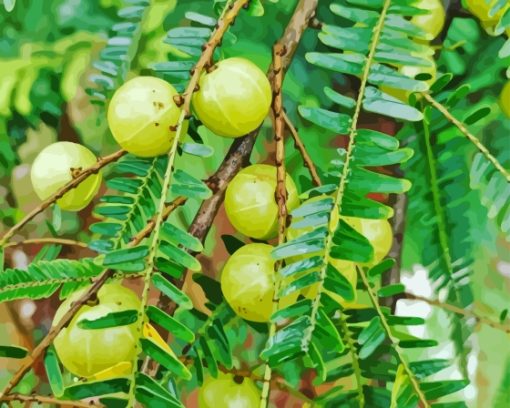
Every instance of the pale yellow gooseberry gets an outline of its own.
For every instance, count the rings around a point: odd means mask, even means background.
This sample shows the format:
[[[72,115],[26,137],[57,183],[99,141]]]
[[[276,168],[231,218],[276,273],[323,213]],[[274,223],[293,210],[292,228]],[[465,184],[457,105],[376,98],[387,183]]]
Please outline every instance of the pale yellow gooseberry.
[[[500,94],[499,101],[502,110],[508,118],[509,116],[510,118],[510,81],[508,81],[503,87]]]
[[[199,402],[199,408],[259,408],[261,393],[255,384],[250,378],[230,375],[232,374],[219,373],[217,378],[207,377],[199,390],[198,396]]]
[[[69,142],[58,142],[45,147],[38,155],[32,164],[31,173],[31,179],[34,190],[40,199],[45,200],[57,192],[74,178],[79,171],[87,169],[97,163],[97,158],[90,150],[80,144]],[[82,209],[87,206],[96,194],[100,186],[102,178],[101,173],[93,174],[88,177],[76,187],[64,194],[57,202],[62,209],[72,211],[77,211]]]
[[[237,250],[227,261],[221,274],[221,288],[227,302],[237,315],[245,319],[256,322],[268,322],[273,312],[273,306],[275,262],[271,255],[273,247],[269,245],[256,243],[246,245]],[[283,308],[295,302],[299,293],[296,291],[280,299],[279,307]]]
[[[123,84],[114,94],[108,108],[108,123],[113,136],[119,145],[128,152],[141,157],[153,157],[167,153],[171,146],[174,139],[181,111],[173,99],[178,93],[170,84],[159,78],[147,76],[140,76],[132,79]]]
[[[227,216],[233,226],[241,233],[252,238],[261,239],[269,239],[275,237],[277,230],[277,219],[278,207],[275,199],[276,179],[276,167],[264,164],[256,164],[247,167],[239,172],[228,185],[225,198],[225,208]],[[297,189],[291,177],[286,175],[286,188],[288,193],[287,206],[289,212],[299,205]]]
[[[264,72],[249,60],[235,57],[223,60],[217,63],[210,72],[205,72],[200,78],[198,91],[194,93],[192,103],[194,111],[204,125],[218,135],[228,137],[239,137],[247,134],[257,128],[268,114],[272,98],[270,84]]]
[[[137,322],[127,325],[97,329],[82,329],[77,325],[84,320],[95,320],[113,312],[118,312],[128,310],[140,310],[140,302],[136,294],[131,290],[118,284],[111,283],[103,286],[97,294],[97,304],[91,305],[83,305],[75,315],[67,327],[62,330],[55,339],[54,343],[57,354],[64,367],[73,374],[84,377],[90,377],[114,366],[122,368],[127,363],[131,364],[137,352]],[[73,302],[80,298],[87,289],[83,289],[74,293],[65,300],[58,309],[54,318],[53,325],[56,325],[70,308]],[[104,373],[98,376],[104,377]]]
[[[427,10],[428,14],[421,14],[412,17],[411,22],[427,34],[427,39],[431,40],[437,37],[443,28],[445,21],[445,11],[441,0],[419,0],[413,4],[413,6],[423,10]]]

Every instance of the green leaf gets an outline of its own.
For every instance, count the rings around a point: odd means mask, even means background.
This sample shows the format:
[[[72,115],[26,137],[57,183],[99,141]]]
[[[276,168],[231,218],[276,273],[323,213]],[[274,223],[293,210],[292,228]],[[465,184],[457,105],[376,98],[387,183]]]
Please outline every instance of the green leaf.
[[[45,369],[52,392],[56,397],[61,397],[64,393],[64,384],[60,367],[56,353],[55,348],[51,347],[46,350],[44,358],[44,365]]]
[[[184,325],[168,314],[162,310],[154,306],[148,306],[146,311],[148,318],[158,325],[162,327],[174,336],[188,343],[192,343],[195,339],[195,334]]]
[[[161,230],[160,239],[173,243],[175,245],[181,245],[186,248],[193,251],[198,252],[203,251],[203,246],[200,240],[195,237],[187,232],[167,222],[163,224]]]
[[[142,348],[145,353],[164,367],[179,377],[185,380],[190,380],[192,376],[188,369],[173,355],[170,354],[164,350],[152,341],[147,339],[142,338],[140,341]]]
[[[365,93],[365,98],[363,102],[363,108],[367,111],[384,115],[397,119],[401,119],[411,121],[419,121],[423,119],[423,114],[415,108],[410,106],[395,98],[372,87],[367,87]]]
[[[469,384],[469,380],[444,380],[442,381],[421,383],[420,387],[426,396],[427,400],[435,400],[458,391],[464,388]]]
[[[136,399],[147,407],[176,408],[184,408],[181,402],[176,398],[166,389],[150,377],[142,373],[138,373],[136,377],[136,387],[135,391]]]
[[[134,310],[125,310],[117,312],[112,312],[93,320],[83,319],[78,321],[78,327],[82,329],[91,330],[103,329],[108,328],[129,325],[137,321],[138,319],[139,311],[132,309]]]
[[[349,129],[351,120],[349,115],[342,114],[318,108],[299,106],[298,111],[303,118],[319,126],[335,133],[345,134],[349,132]]]
[[[166,279],[159,273],[154,273],[152,276],[152,281],[155,287],[159,290],[166,296],[179,305],[179,306],[189,310],[193,308],[193,304],[190,298],[180,290],[174,285]]]
[[[381,297],[388,297],[405,292],[405,287],[403,284],[399,283],[397,284],[388,285],[378,290],[378,296]]]
[[[183,143],[181,147],[183,152],[194,156],[201,157],[205,158],[210,157],[214,154],[214,149],[211,147],[203,144],[193,143]]]
[[[387,258],[378,264],[370,268],[369,272],[368,270],[368,275],[372,278],[379,276],[393,268],[396,263],[396,260],[392,258]]]
[[[330,253],[333,258],[342,259],[358,262],[370,262],[373,257],[373,249],[368,239],[352,228],[351,226],[341,219],[333,237],[333,244],[335,244],[332,248]]]
[[[119,393],[127,393],[130,387],[129,384],[130,380],[127,378],[117,378],[101,381],[85,382],[70,386],[65,389],[63,397],[72,400],[78,400],[103,395]]]
[[[355,289],[350,282],[345,276],[342,272],[336,269],[331,263],[327,265],[327,273],[326,278],[324,282],[324,288],[340,296],[349,302],[354,301],[355,297]]]
[[[375,316],[359,335],[358,339],[358,343],[362,346],[359,352],[359,356],[362,360],[370,357],[377,348],[382,344],[386,337],[381,321],[379,316]]]
[[[12,358],[17,359],[21,359],[27,356],[28,355],[28,351],[26,348],[14,346],[0,345],[0,357]]]
[[[201,270],[201,265],[199,261],[193,256],[184,250],[168,242],[162,241],[158,248],[159,253],[164,256],[168,259],[176,263],[181,265],[186,268],[191,270],[197,272]]]
[[[149,251],[148,246],[139,246],[135,247],[116,250],[105,254],[105,255],[101,265],[109,267],[114,267],[118,264],[125,264],[130,262],[139,261],[143,259],[147,256]]]

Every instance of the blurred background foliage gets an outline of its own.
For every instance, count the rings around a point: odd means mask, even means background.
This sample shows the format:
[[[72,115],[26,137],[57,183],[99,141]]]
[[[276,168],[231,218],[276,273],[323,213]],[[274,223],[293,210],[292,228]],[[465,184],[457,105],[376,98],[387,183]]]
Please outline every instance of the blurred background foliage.
[[[127,78],[140,74],[164,75],[153,64],[171,59],[181,51],[164,41],[169,28],[191,24],[184,14],[194,11],[212,16],[212,0],[153,0],[143,16],[132,10],[132,15],[118,16],[117,11],[126,4],[121,0],[18,0],[11,12],[0,11],[0,233],[17,222],[39,202],[29,181],[30,163],[43,147],[58,140],[82,143],[102,157],[118,149],[107,128],[105,117],[105,101],[112,90]],[[497,319],[508,306],[510,287],[510,229],[508,225],[508,213],[498,214],[490,197],[491,187],[486,179],[476,184],[474,162],[477,149],[453,128],[438,120],[433,127],[442,198],[448,220],[447,237],[452,253],[469,267],[469,286],[476,310]],[[461,119],[485,106],[490,112],[471,126],[471,130],[508,169],[510,162],[510,120],[501,113],[498,100],[510,59],[496,57],[506,38],[489,35],[477,20],[460,7],[463,12],[453,19],[443,44],[437,43],[439,72],[455,74],[449,89],[470,85],[452,112]],[[435,218],[429,207],[430,184],[424,175],[426,155],[416,136],[421,131],[414,124],[404,126],[376,115],[365,114],[360,125],[394,134],[415,149],[415,156],[404,168],[405,176],[414,182],[410,192],[403,250],[403,281],[409,290],[426,296],[434,292],[425,272],[434,259],[437,236],[427,222]],[[297,110],[298,105],[332,107],[322,90],[325,86],[348,88],[350,79],[341,74],[332,74],[308,65],[304,56],[307,51],[327,49],[318,40],[315,32],[308,30],[305,34],[285,80],[284,88],[286,112],[298,128],[312,159],[323,170],[343,143],[338,136],[301,119]],[[470,407],[507,407],[510,400],[510,351],[508,334],[471,321],[475,334],[469,337],[468,371],[473,383],[461,392]],[[225,56],[244,56],[266,70],[271,60],[271,46],[281,34],[297,0],[285,0],[277,2],[264,2],[264,14],[257,19],[243,18],[232,29],[231,43],[221,49]],[[59,299],[53,298],[35,303],[31,301],[0,305],[0,337],[2,343],[36,343],[50,323]],[[51,235],[90,241],[88,227],[94,220],[91,205],[78,213],[47,211],[36,218],[23,231],[17,240]],[[452,357],[454,346],[444,328],[445,312],[422,303],[399,302],[400,310],[427,318],[427,338],[444,339],[443,347],[430,349],[434,357]],[[207,239],[202,261],[207,275],[217,277],[228,254],[221,237],[227,233],[243,239],[230,225],[222,209]],[[198,178],[205,178],[217,169],[231,140],[216,137],[203,127],[198,130],[206,144],[214,148],[215,154],[197,165],[180,159],[177,164]],[[265,338],[245,325],[240,325],[233,340],[244,362],[255,361]],[[311,187],[308,175],[292,143],[287,141],[287,168],[302,192]],[[251,158],[252,162],[271,162],[273,153],[271,124],[269,120],[263,126]],[[140,21],[135,39],[131,44],[115,43],[114,25]],[[23,268],[38,248],[10,248],[6,255],[6,264]],[[123,55],[118,69],[107,81],[98,71],[97,64],[109,61],[115,55]],[[200,203],[191,202],[173,219],[187,228]],[[91,254],[89,249],[64,248],[64,256],[74,258]],[[317,17],[325,21],[332,18],[327,8],[332,1],[322,0]],[[21,385],[29,393],[37,380],[29,375]],[[200,300],[201,291],[188,281],[188,291]],[[5,384],[10,374],[0,370],[0,387]],[[248,335],[255,346],[243,348]],[[457,367],[451,366],[451,378],[458,377]],[[431,251],[423,250],[424,240]],[[300,379],[296,369],[294,383]]]

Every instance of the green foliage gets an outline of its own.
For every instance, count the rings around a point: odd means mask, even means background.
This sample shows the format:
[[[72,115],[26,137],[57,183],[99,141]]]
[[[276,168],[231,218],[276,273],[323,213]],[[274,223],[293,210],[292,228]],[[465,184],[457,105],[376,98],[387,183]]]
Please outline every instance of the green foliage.
[[[0,248],[0,301],[48,299],[58,291],[61,299],[108,271],[114,279],[139,278],[143,307],[80,321],[80,329],[97,331],[139,322],[138,355],[129,372],[116,373],[114,378],[76,379],[62,367],[53,347],[46,349],[43,366],[52,395],[69,401],[93,397],[106,406],[185,407],[185,396],[201,385],[206,377],[250,368],[251,376],[261,381],[266,362],[283,388],[324,390],[312,402],[323,407],[467,407],[459,392],[469,385],[468,358],[475,355],[470,342],[478,335],[462,314],[448,314],[449,336],[456,350],[451,358],[435,357],[445,345],[441,332],[429,330],[432,319],[409,315],[384,306],[410,289],[403,281],[384,282],[393,270],[417,264],[426,267],[434,298],[470,311],[485,299],[476,299],[477,266],[495,259],[478,249],[480,230],[484,241],[508,238],[510,229],[510,186],[502,173],[474,146],[450,119],[429,104],[423,94],[429,94],[477,136],[486,129],[499,137],[479,137],[504,167],[510,162],[502,134],[508,129],[491,94],[501,87],[503,67],[508,67],[510,44],[502,35],[510,25],[510,9],[503,13],[493,32],[501,37],[488,37],[473,18],[454,19],[442,41],[438,62],[441,73],[432,85],[426,75],[411,79],[399,70],[398,66],[430,67],[434,46],[427,42],[427,34],[411,23],[411,17],[426,13],[409,0],[350,0],[321,2],[316,15],[321,29],[307,31],[285,76],[284,103],[288,115],[297,125],[324,184],[313,188],[296,150],[286,145],[286,169],[297,179],[302,199],[319,197],[290,212],[289,227],[304,233],[273,248],[273,258],[280,262],[277,277],[278,297],[301,293],[295,303],[274,312],[269,325],[243,321],[225,301],[216,274],[224,246],[230,255],[247,242],[223,229],[219,220],[204,243],[190,232],[190,219],[199,204],[217,194],[216,181],[204,183],[205,173],[217,166],[229,141],[215,137],[192,116],[184,120],[175,155],[146,159],[127,154],[105,171],[105,187],[91,213],[84,209],[79,237],[97,256],[71,260],[77,253],[46,245],[25,268],[3,268],[4,248]],[[43,122],[67,138],[63,116],[77,116],[84,103],[80,96],[84,76],[90,80],[90,102],[100,106],[93,114],[86,108],[76,136],[105,151],[113,148],[108,133],[97,131],[97,123],[105,123],[105,106],[115,90],[130,76],[154,74],[170,82],[181,92],[185,90],[198,59],[230,0],[171,2],[139,0],[103,1],[78,3],[51,25],[40,26],[41,5],[36,2],[4,1],[5,13],[0,13],[5,39],[0,40],[2,80],[0,87],[0,177],[8,187],[11,175],[30,157],[29,127],[38,128]],[[271,2],[252,0],[226,33],[211,62],[228,56],[247,55],[261,66],[268,66],[271,45],[281,31],[266,28],[287,20],[297,1]],[[343,218],[396,219],[392,195],[407,193],[402,267],[396,259],[388,258],[368,268],[375,252],[370,242]],[[26,210],[17,208],[17,196],[1,191],[3,225],[15,225]],[[506,366],[496,383],[492,405],[503,407],[508,396],[508,370]],[[63,234],[67,215],[55,206],[52,224],[40,224],[56,238]],[[264,123],[251,161],[265,161],[270,132]],[[360,281],[356,287],[335,264],[336,259],[357,263]],[[1,345],[0,357],[23,359],[29,351],[21,347]],[[177,198],[177,210],[158,219],[158,211]],[[493,1],[491,14],[505,6],[505,1]],[[388,88],[398,89],[406,101],[388,94]],[[51,6],[66,8],[68,1],[50,0]],[[154,290],[161,296],[157,304],[148,301]],[[463,378],[451,377],[451,367],[458,367]],[[303,296],[306,290],[317,289],[314,299]]]

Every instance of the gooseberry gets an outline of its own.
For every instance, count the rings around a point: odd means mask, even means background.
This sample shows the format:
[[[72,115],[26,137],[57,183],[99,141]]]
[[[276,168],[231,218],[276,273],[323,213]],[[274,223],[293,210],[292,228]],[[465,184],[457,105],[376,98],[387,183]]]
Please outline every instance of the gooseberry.
[[[135,309],[140,309],[140,302],[136,294],[129,289],[115,283],[111,283],[103,286],[97,293],[97,304],[91,305],[83,305],[75,315],[67,327],[62,330],[55,339],[54,343],[57,354],[64,367],[72,373],[79,376],[88,377],[124,362],[132,362],[137,352],[137,323],[115,327],[100,329],[81,329],[78,324],[84,320],[94,320],[104,316],[109,313]],[[53,325],[57,324],[70,308],[73,302],[80,298],[86,289],[74,293],[65,300],[58,309],[54,318]]]
[[[178,123],[181,111],[174,101],[177,91],[167,82],[159,78],[147,76],[140,76],[132,79],[123,84],[114,94],[108,108],[108,123],[113,136],[121,147],[132,154],[143,157],[153,157],[167,153],[171,146],[175,135],[175,127]]]
[[[214,408],[218,407],[225,408],[259,408],[261,393],[255,384],[250,378],[230,375],[232,374],[219,373],[217,378],[210,377],[206,378],[199,390],[199,408]]]
[[[223,269],[221,276],[221,288],[227,302],[234,311],[244,319],[256,322],[269,322],[273,309],[273,302],[274,286],[273,279],[275,272],[274,268],[275,262],[271,255],[273,247],[267,244],[256,243],[243,246],[230,256]],[[279,306],[283,308],[295,302],[298,296],[297,291],[280,299]]]
[[[420,9],[429,11],[427,14],[416,15],[412,17],[411,22],[427,34],[427,39],[432,40],[441,32],[445,22],[445,11],[442,2],[439,0],[418,0],[413,6]]]
[[[369,219],[353,217],[348,217],[342,216],[342,219],[354,229],[368,239],[373,248],[374,252],[373,259],[365,264],[368,266],[372,266],[381,262],[388,254],[392,245],[393,235],[390,223],[385,219]]]
[[[508,81],[503,87],[502,91],[501,91],[499,100],[502,111],[504,112],[506,116],[510,117],[510,81]]]
[[[258,239],[269,239],[275,237],[277,230],[277,221],[278,207],[275,199],[276,179],[276,167],[264,164],[255,164],[247,167],[239,172],[232,180],[226,189],[225,208],[227,216],[233,226],[240,232],[247,236]],[[287,173],[286,180],[286,188],[288,193],[287,206],[289,212],[299,205],[297,189],[292,179]]]
[[[45,147],[37,156],[32,165],[31,172],[31,179],[34,190],[40,199],[45,200],[54,194],[73,179],[73,175],[77,172],[90,167],[97,163],[97,158],[90,150],[80,144],[69,142],[58,142]],[[101,173],[93,174],[88,177],[76,187],[64,194],[57,202],[62,209],[72,211],[77,211],[87,206],[96,194],[100,186],[102,178]]]
[[[217,63],[212,71],[203,73],[199,81],[199,90],[193,94],[192,102],[194,111],[204,125],[218,135],[228,137],[239,137],[245,135],[254,130],[259,126],[267,115],[271,104],[271,88],[268,80],[263,71],[250,61],[242,58],[228,58]]]
[[[232,225],[240,232],[249,237],[259,239],[272,239],[276,234],[278,223],[278,206],[275,199],[276,179],[276,167],[265,164],[255,164],[240,171],[232,180],[228,186],[225,196],[225,210]],[[296,185],[287,173],[285,184],[287,191],[287,208],[289,212],[299,205],[299,200]]]

